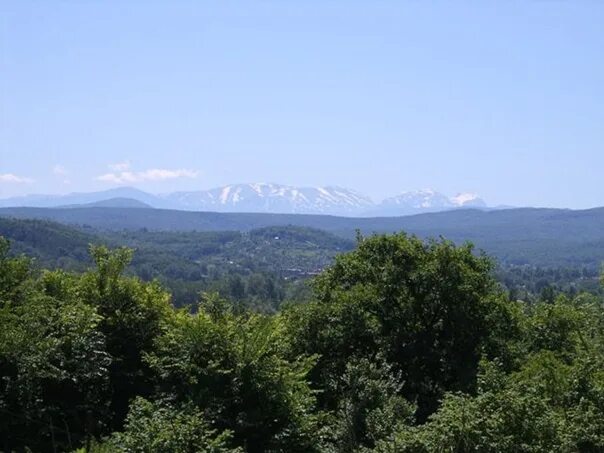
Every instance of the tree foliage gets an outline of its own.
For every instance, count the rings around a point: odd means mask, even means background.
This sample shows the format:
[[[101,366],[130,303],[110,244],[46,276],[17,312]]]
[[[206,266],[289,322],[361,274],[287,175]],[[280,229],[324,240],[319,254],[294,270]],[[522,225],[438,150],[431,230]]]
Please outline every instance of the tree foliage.
[[[300,313],[291,315],[292,342],[295,352],[319,352],[322,358],[314,376],[318,386],[341,374],[350,358],[372,356],[381,353],[402,377],[404,395],[419,406],[418,416],[422,418],[432,412],[445,391],[473,391],[477,366],[484,348],[497,344],[493,335],[510,331],[510,326],[493,326],[491,320],[511,321],[491,273],[491,261],[483,256],[474,256],[472,246],[457,247],[449,241],[426,241],[400,234],[362,239],[355,251],[337,258],[334,265],[315,280],[317,302],[299,308]]]
[[[10,256],[7,242],[0,238],[0,451],[182,452],[294,451],[341,452],[604,452],[604,301],[596,294],[557,295],[528,303],[511,300],[494,280],[492,262],[468,245],[457,246],[445,240],[425,241],[402,234],[361,238],[355,251],[338,257],[332,266],[314,281],[314,299],[306,304],[293,304],[274,314],[259,314],[210,292],[203,295],[192,311],[172,307],[170,294],[156,281],[145,282],[124,273],[133,256],[131,249],[94,247],[90,251],[94,268],[78,274],[57,270],[36,272],[27,258]]]

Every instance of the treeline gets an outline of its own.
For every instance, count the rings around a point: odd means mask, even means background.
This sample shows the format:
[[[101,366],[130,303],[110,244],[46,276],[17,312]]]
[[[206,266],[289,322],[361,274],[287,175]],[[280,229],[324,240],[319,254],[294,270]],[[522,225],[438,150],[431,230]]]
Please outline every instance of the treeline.
[[[594,294],[603,294],[602,288],[600,284],[600,268],[596,265],[576,267],[537,267],[525,265],[521,266],[513,265],[499,265],[495,271],[495,276],[508,292],[510,300],[516,300],[520,299],[530,303],[540,300],[552,302],[558,295],[563,294],[573,297],[582,292],[588,292]]]
[[[123,274],[133,255],[130,249],[92,248],[93,269],[79,275],[59,270],[34,273],[27,258],[9,256],[6,240],[0,245],[0,437],[3,451],[180,452],[219,451],[382,452],[595,452],[604,450],[604,309],[602,298],[585,294],[529,304],[511,301],[492,276],[493,263],[467,246],[458,247],[444,240],[428,242],[401,234],[360,239],[355,251],[338,256],[333,265],[314,280],[312,302],[287,306],[275,315],[259,314],[210,294],[204,295],[193,310],[172,308],[169,294],[160,285]]]

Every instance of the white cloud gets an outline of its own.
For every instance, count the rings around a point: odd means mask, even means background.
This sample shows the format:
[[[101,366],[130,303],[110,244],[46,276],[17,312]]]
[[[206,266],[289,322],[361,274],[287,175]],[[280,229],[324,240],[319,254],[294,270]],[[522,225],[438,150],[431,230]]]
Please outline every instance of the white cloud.
[[[64,166],[57,164],[52,169],[53,174],[57,175],[58,176],[64,176],[68,174],[68,172]]]
[[[96,179],[100,181],[108,182],[117,184],[132,183],[150,181],[161,181],[180,178],[193,178],[197,176],[198,172],[192,170],[184,169],[171,170],[165,169],[151,169],[139,172],[123,171],[108,173],[98,176]]]
[[[114,172],[126,172],[130,167],[130,161],[124,161],[112,164],[111,164],[107,167]]]
[[[11,173],[8,173],[4,174],[0,174],[0,182],[11,183],[32,183],[33,179],[25,177],[21,177],[13,174]]]

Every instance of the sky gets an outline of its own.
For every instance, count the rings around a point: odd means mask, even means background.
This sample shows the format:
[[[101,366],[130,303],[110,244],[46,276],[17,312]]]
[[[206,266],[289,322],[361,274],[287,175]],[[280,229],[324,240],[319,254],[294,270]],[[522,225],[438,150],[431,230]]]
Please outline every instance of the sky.
[[[231,183],[270,182],[301,186],[336,185],[357,190],[377,200],[415,189],[432,188],[446,194],[475,191],[491,205],[541,206],[583,208],[604,205],[604,2],[598,0],[476,1],[285,0],[265,1],[14,1],[0,1],[0,198],[30,193],[63,193],[132,186],[155,193],[206,189]]]

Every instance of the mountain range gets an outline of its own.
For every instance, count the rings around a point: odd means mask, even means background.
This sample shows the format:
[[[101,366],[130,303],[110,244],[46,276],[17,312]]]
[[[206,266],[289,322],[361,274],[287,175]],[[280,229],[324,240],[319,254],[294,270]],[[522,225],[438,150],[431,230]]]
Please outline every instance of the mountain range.
[[[464,193],[451,197],[430,189],[406,192],[376,203],[368,197],[353,190],[334,186],[316,187],[297,187],[279,184],[261,183],[229,185],[208,190],[152,194],[130,187],[121,187],[98,192],[82,193],[72,193],[65,195],[29,195],[4,199],[0,199],[0,207],[70,207],[100,204],[106,207],[120,207],[138,204],[155,208],[195,211],[268,213],[319,214],[346,216],[395,216],[444,211],[460,208],[472,208],[487,209],[486,203],[476,195]]]

